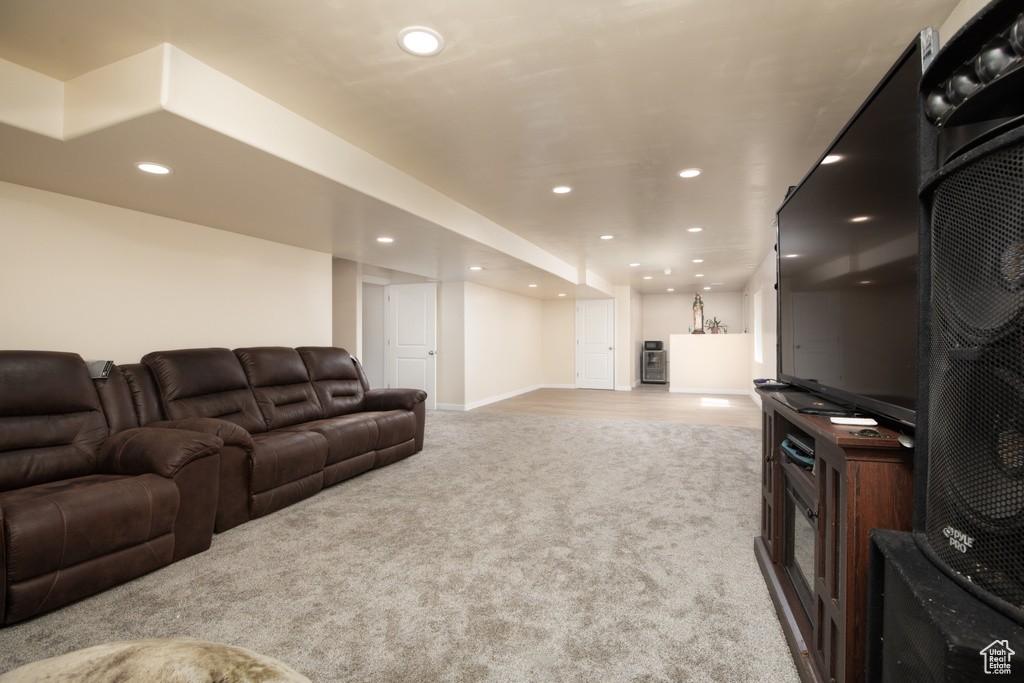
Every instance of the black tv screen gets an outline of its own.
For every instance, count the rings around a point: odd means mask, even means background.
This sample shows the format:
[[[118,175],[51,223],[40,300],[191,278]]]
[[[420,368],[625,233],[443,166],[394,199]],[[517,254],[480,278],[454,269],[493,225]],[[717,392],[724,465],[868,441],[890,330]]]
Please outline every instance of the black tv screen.
[[[918,85],[922,71],[917,40],[901,56],[812,169],[789,194],[777,213],[779,298],[778,345],[778,379],[815,392],[846,406],[914,425],[916,408],[918,272],[918,153],[917,149]]]

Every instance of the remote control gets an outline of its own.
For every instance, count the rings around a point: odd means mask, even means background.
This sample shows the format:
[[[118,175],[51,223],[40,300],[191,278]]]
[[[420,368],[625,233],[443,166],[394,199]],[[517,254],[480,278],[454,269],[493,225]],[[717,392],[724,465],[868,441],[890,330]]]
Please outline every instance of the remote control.
[[[833,424],[845,425],[868,426],[875,426],[878,424],[876,420],[869,418],[843,417],[831,417],[830,419]]]

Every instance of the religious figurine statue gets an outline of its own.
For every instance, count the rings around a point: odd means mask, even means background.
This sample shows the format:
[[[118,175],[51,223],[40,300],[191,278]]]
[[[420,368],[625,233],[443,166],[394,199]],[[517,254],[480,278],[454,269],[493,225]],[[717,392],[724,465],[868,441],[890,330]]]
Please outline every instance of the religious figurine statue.
[[[693,303],[693,323],[692,334],[704,334],[704,308],[700,293],[699,292],[695,294],[695,299]]]

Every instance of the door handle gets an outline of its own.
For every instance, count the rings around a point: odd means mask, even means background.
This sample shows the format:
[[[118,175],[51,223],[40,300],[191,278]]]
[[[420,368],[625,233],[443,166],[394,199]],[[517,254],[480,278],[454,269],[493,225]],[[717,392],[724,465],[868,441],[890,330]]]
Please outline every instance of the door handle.
[[[613,347],[609,347],[608,350],[613,350]]]
[[[434,350],[430,350],[429,352],[428,350],[428,355],[432,355],[431,356],[435,355],[435,351]]]

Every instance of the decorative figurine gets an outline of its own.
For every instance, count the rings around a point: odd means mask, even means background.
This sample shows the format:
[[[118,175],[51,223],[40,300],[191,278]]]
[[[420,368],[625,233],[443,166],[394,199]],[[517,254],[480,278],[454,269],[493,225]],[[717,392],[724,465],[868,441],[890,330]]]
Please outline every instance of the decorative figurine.
[[[704,308],[700,293],[699,292],[695,294],[695,299],[693,305],[693,327],[692,334],[705,334],[704,329]]]

